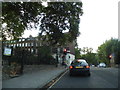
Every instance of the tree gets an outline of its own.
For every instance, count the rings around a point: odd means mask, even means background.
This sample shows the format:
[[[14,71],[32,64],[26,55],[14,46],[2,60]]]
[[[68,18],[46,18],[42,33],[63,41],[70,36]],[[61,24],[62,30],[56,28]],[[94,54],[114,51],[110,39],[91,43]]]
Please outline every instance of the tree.
[[[88,63],[91,64],[97,65],[97,57],[96,53],[91,52],[94,50],[91,48],[85,47],[84,46],[82,50],[81,48],[81,53],[83,52],[83,54],[81,54],[81,57],[82,58],[86,60],[87,60]]]
[[[115,57],[114,59],[116,64],[119,64],[120,62],[119,60],[120,56],[119,57],[120,51],[120,41],[117,40],[119,39],[115,39],[111,38],[110,40],[106,40],[103,44],[98,47],[98,56],[100,61],[98,62],[104,62],[108,64],[110,63],[109,59],[109,55],[110,55],[114,53]]]
[[[80,2],[74,2],[76,3],[70,2],[51,2],[49,3],[48,4],[48,8],[47,6],[44,10],[45,13],[44,16],[41,21],[42,25],[41,23],[41,28],[45,33],[49,35],[49,40],[54,44],[55,42],[55,44],[59,42],[59,43],[64,39],[60,39],[63,38],[65,39],[66,34],[62,34],[65,32],[63,31],[69,30],[69,33],[67,34],[69,38],[67,39],[70,41],[72,41],[76,39],[76,38],[79,34],[79,27],[80,19],[80,15],[82,15],[82,11],[81,6],[82,8],[82,3]]]
[[[22,3],[18,2],[4,2],[2,8],[3,15],[2,18],[2,22],[7,24],[7,29],[4,28],[2,33],[3,35],[3,39],[7,39],[6,38],[8,35],[13,38],[17,38],[21,36],[25,29],[26,28],[32,28],[33,26],[32,24],[34,23],[34,25],[37,28],[36,26],[39,26],[41,34],[39,35],[46,34],[47,36],[47,37],[52,44],[55,44],[63,42],[64,37],[66,37],[67,36],[63,33],[66,31],[69,31],[69,38],[66,40],[72,41],[76,39],[76,38],[79,34],[79,30],[80,16],[83,14],[82,9],[82,2],[48,2],[48,6],[46,7],[43,6],[41,2],[26,2]]]
[[[36,17],[41,13],[43,7],[41,3],[39,1],[38,3],[34,2],[28,2],[30,3],[24,2],[25,3],[19,2],[3,2],[2,5],[2,23],[5,24],[6,22],[7,26],[6,27],[8,28],[4,28],[2,32],[3,39],[6,39],[8,37],[12,39],[14,38],[15,39],[21,36],[23,33],[25,29],[25,28],[32,27],[31,22],[37,22],[40,20]],[[29,22],[29,27],[28,25]]]
[[[84,46],[82,50],[81,48],[81,52],[85,53],[83,54],[90,53],[94,50],[91,48],[85,47]]]
[[[81,58],[80,48],[79,50],[79,48],[75,48],[75,58],[77,59]]]

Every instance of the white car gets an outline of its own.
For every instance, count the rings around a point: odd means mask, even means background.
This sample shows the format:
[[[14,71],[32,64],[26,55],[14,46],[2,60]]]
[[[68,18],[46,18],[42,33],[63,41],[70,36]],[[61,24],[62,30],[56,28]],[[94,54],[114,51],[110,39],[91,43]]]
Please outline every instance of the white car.
[[[104,67],[105,69],[106,65],[105,63],[101,63],[97,66],[100,67]]]

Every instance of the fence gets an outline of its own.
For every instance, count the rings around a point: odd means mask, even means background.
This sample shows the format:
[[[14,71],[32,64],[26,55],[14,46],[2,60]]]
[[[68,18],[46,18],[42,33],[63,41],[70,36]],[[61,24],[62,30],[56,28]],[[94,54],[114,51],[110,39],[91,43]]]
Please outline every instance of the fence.
[[[56,53],[57,53],[57,51],[58,47],[49,46],[49,41],[48,43],[45,39],[44,41],[44,38],[34,37],[31,37],[27,38],[21,38],[17,40],[13,40],[5,41],[2,42],[3,50],[1,51],[4,51],[4,48],[7,47],[12,48],[12,55],[11,57],[3,56],[3,60],[15,61],[20,62],[21,62],[21,59],[24,59],[24,64],[39,64],[43,63],[48,64],[55,64],[56,62],[56,60],[51,56]],[[60,57],[63,53],[63,49],[64,47],[68,49],[70,49],[71,53],[75,54],[74,53],[74,43],[68,43],[68,47],[63,46],[59,47],[59,55]]]
[[[3,54],[3,61],[15,61],[20,62],[23,56],[24,60],[24,64],[39,64],[43,63],[48,64],[52,63],[51,64],[55,62],[55,61],[56,60],[52,61],[53,59],[51,55],[53,52],[52,47],[48,46],[48,43],[45,41],[40,40],[37,38],[22,38],[18,40],[3,41],[2,44],[3,42],[2,46],[3,44],[3,50],[1,51],[4,51],[4,48],[7,47],[12,48],[12,56],[4,56]]]

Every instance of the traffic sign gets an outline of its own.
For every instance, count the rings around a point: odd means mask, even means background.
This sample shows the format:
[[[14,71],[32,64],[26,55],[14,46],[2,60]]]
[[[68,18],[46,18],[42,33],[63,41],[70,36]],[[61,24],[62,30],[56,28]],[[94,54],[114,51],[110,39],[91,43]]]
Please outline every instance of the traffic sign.
[[[9,56],[11,56],[12,49],[10,48],[5,47],[4,51],[4,55]]]

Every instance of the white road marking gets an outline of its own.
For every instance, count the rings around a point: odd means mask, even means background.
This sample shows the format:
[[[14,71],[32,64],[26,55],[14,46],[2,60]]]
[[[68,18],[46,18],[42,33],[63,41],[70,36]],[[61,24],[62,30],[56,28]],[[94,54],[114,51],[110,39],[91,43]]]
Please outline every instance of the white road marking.
[[[46,90],[48,90],[54,86],[64,75],[69,71],[67,69],[66,72],[61,75],[51,86]]]

